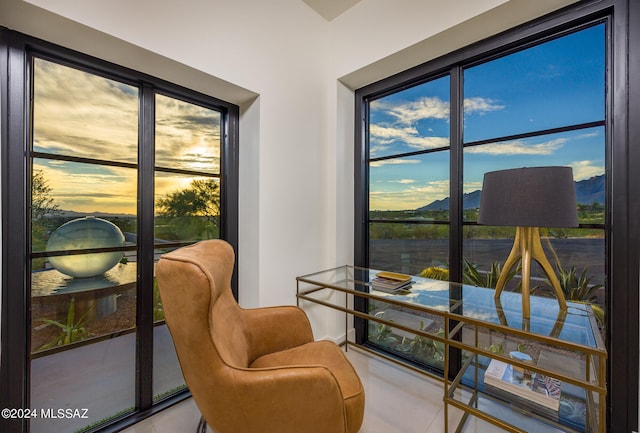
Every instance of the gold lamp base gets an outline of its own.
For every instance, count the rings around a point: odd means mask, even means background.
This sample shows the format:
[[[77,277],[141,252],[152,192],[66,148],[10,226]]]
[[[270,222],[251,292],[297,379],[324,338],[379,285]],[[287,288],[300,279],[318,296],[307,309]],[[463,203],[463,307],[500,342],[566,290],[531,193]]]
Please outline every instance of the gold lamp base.
[[[505,262],[497,283],[494,295],[496,302],[498,302],[505,285],[510,270],[514,267],[520,258],[522,265],[522,315],[523,319],[527,324],[530,319],[530,291],[531,259],[536,260],[544,270],[556,294],[557,299],[561,311],[567,311],[567,306],[565,298],[556,275],[549,261],[546,257],[542,248],[539,231],[538,227],[517,227],[513,247],[508,257]]]

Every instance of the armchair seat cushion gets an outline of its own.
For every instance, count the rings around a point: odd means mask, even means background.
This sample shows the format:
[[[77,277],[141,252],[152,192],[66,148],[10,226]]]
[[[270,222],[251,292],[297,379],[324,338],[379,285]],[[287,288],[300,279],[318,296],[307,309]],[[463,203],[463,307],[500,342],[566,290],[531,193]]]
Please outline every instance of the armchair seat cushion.
[[[289,349],[265,355],[260,357],[250,364],[249,368],[275,368],[295,366],[323,366],[330,370],[335,377],[345,402],[347,422],[350,432],[356,432],[361,425],[364,409],[364,392],[362,384],[356,372],[340,347],[333,342],[325,341],[314,341]]]

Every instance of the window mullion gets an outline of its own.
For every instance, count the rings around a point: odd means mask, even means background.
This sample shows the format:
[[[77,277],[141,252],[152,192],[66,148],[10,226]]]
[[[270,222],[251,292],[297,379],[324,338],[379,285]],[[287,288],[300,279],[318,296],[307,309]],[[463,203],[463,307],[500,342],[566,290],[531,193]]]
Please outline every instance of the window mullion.
[[[138,229],[137,245],[138,249],[137,266],[137,315],[136,320],[137,326],[136,351],[136,407],[140,412],[150,408],[153,402],[153,291],[154,247],[154,164],[155,106],[154,91],[151,86],[146,84],[141,87],[140,100],[138,160],[139,167],[138,176]]]
[[[450,100],[451,107],[450,114],[450,217],[449,249],[449,275],[451,281],[462,282],[462,213],[463,181],[462,177],[463,171],[463,149],[462,145],[463,111],[462,71],[459,66],[451,68],[450,89],[451,93]]]

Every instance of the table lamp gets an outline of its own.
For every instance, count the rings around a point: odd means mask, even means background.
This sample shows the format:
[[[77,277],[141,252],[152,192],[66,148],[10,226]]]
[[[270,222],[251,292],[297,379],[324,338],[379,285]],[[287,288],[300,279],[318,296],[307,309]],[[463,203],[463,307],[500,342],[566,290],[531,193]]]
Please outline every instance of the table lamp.
[[[578,227],[578,222],[575,190],[572,169],[568,167],[551,166],[547,167],[518,168],[485,173],[484,178],[478,220],[478,224],[500,226],[516,226],[514,245],[502,268],[495,290],[494,297],[498,302],[510,271],[521,258],[522,276],[522,317],[526,321],[530,320],[530,280],[532,259],[538,262],[546,274],[554,290],[561,310],[567,310],[565,298],[554,270],[543,251],[538,227]]]

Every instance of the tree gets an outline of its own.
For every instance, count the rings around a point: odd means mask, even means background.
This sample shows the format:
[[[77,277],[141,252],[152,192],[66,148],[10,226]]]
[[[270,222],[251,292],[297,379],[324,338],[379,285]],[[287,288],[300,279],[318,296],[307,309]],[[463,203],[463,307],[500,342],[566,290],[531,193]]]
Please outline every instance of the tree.
[[[51,216],[59,213],[59,207],[55,202],[51,194],[52,189],[50,188],[42,170],[37,170],[33,172],[31,190],[32,199],[31,204],[31,216],[34,221],[39,220],[48,215]]]
[[[52,218],[60,213],[60,210],[51,194],[52,190],[42,170],[34,170],[31,181],[31,218],[32,246],[33,250],[44,250],[49,233],[54,227],[49,227],[52,223]],[[36,268],[44,263],[44,260],[38,260],[32,265]]]
[[[179,238],[185,239],[194,237],[199,238],[204,234],[206,238],[215,237],[218,230],[220,210],[220,194],[218,181],[214,179],[193,180],[188,188],[169,193],[163,198],[158,199],[156,204],[159,216],[171,218],[171,224],[175,232],[181,232],[173,234]]]

